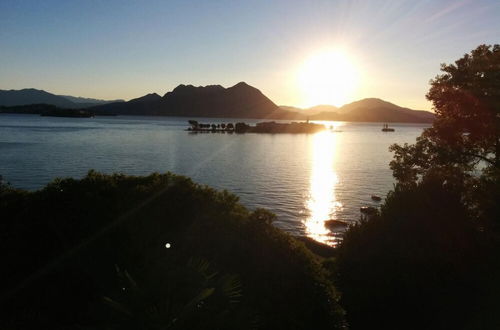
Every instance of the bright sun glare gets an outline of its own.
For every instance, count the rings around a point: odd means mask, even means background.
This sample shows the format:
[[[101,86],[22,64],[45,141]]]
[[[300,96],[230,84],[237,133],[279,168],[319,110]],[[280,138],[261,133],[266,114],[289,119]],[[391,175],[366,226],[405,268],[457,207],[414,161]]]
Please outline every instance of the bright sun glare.
[[[340,106],[350,101],[355,90],[359,79],[359,73],[351,58],[344,52],[337,50],[326,50],[309,57],[303,64],[299,70],[298,75],[298,82],[300,90],[302,94],[303,104],[308,107],[321,104],[327,104]]]

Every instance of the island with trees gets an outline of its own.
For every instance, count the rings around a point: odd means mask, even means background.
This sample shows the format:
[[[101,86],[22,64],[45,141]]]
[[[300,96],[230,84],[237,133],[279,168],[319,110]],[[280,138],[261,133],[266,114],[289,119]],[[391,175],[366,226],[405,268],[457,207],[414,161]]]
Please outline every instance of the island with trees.
[[[308,133],[316,133],[326,129],[325,125],[307,122],[278,123],[273,121],[267,122],[260,122],[253,126],[250,125],[243,122],[239,122],[235,124],[231,123],[206,124],[200,123],[195,120],[189,120],[190,127],[187,130],[191,132],[200,133],[206,132],[233,133],[270,133],[274,134],[279,133],[289,133],[293,134]]]

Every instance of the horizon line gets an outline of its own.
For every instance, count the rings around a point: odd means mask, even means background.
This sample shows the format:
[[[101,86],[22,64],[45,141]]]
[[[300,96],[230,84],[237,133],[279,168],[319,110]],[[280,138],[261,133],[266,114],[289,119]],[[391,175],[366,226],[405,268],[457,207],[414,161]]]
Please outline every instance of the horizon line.
[[[400,105],[391,101],[386,100],[379,97],[363,97],[359,99],[348,102],[339,106],[332,104],[318,104],[310,106],[303,106],[282,104],[278,104],[265,94],[258,88],[243,81],[241,81],[229,87],[225,87],[220,84],[194,85],[189,83],[179,83],[172,89],[162,94],[161,93],[153,92],[138,96],[129,98],[118,98],[106,99],[95,97],[78,95],[78,96],[66,94],[56,94],[56,92],[52,92],[47,90],[33,87],[27,87],[19,89],[0,89],[0,91],[9,91],[34,90],[43,91],[57,96],[66,97],[68,96],[78,98],[92,99],[106,102],[122,100],[124,102],[143,97],[150,94],[156,94],[163,97],[168,93],[173,91],[176,88],[180,86],[192,86],[196,88],[214,86],[219,86],[225,89],[231,88],[243,83],[258,90],[266,97],[279,107],[289,107],[301,110],[306,110],[322,106],[329,106],[338,109],[350,104],[369,99],[374,99],[390,103],[399,107],[417,111],[425,111],[433,113],[435,112],[431,109],[415,109],[405,106]]]

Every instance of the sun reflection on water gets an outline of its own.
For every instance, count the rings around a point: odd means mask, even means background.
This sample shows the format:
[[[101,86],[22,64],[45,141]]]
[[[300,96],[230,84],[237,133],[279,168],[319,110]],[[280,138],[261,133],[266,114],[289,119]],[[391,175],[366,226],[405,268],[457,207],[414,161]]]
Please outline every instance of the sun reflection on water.
[[[332,219],[336,219],[336,211],[342,208],[342,204],[336,199],[335,188],[338,183],[338,177],[334,170],[334,162],[337,150],[336,146],[337,140],[336,134],[331,132],[325,131],[314,135],[311,142],[312,162],[312,167],[310,181],[310,189],[306,203],[306,207],[309,212],[308,216],[304,223],[307,236],[308,236],[320,242],[332,245],[336,245],[337,241],[331,231],[325,227],[325,221]]]

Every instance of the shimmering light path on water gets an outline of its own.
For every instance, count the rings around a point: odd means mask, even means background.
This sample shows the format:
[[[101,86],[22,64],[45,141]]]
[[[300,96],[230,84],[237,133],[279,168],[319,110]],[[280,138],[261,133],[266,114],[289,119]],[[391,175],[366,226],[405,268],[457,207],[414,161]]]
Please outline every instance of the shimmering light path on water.
[[[324,225],[325,220],[334,219],[350,222],[359,220],[359,206],[377,204],[369,199],[372,194],[383,196],[393,187],[393,179],[388,164],[393,156],[387,151],[391,143],[413,142],[425,126],[414,124],[391,125],[397,130],[393,133],[382,133],[380,123],[327,123],[335,126],[335,130],[314,134],[191,134],[185,131],[188,118],[140,117],[55,118],[30,115],[16,115],[0,114],[0,174],[16,188],[39,189],[56,177],[82,177],[90,168],[107,173],[118,172],[136,175],[168,171],[192,177],[194,181],[238,194],[243,204],[250,208],[264,207],[278,214],[277,226],[295,235],[307,235],[321,241],[335,244],[335,238]],[[257,122],[250,120],[195,118],[203,122]]]
[[[319,241],[326,242],[331,241],[331,232],[325,226],[325,220],[336,218],[337,210],[342,210],[342,204],[336,199],[335,188],[339,181],[334,168],[334,157],[336,157],[337,145],[337,133],[326,131],[314,135],[311,141],[310,153],[311,151],[312,168],[310,178],[309,196],[305,201],[305,207],[309,215],[304,221],[306,232],[307,235]]]

